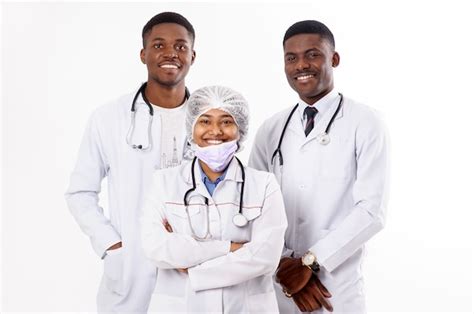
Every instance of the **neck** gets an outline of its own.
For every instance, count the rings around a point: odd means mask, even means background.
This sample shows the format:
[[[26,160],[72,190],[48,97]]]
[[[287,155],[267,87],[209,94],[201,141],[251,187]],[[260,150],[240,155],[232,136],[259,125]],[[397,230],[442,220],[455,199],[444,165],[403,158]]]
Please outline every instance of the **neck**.
[[[198,161],[203,171],[208,178],[213,182],[215,182],[219,176],[220,176],[223,174],[223,170],[222,172],[216,172],[211,169],[207,164],[202,161],[198,159]]]
[[[175,86],[165,86],[158,83],[152,80],[148,80],[147,85],[145,90],[145,94],[150,103],[160,107],[167,108],[175,108],[179,106],[184,102],[185,98],[185,86],[184,82],[181,83]]]
[[[301,95],[299,95],[301,99],[307,103],[309,105],[313,105],[318,101],[324,97],[328,94],[333,90],[333,86],[332,85],[329,89],[319,94],[312,96],[308,96],[308,97]]]

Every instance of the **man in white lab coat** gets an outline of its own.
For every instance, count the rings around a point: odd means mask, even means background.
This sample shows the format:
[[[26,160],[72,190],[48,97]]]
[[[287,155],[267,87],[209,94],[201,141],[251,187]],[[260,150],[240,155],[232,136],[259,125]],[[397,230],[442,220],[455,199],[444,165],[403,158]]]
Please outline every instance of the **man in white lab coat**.
[[[273,171],[279,180],[284,198],[288,221],[288,227],[285,237],[285,247],[276,276],[279,307],[281,313],[315,312],[320,313],[331,311],[339,313],[366,313],[361,267],[365,243],[384,226],[387,194],[387,136],[383,125],[376,113],[368,107],[345,97],[334,90],[333,69],[339,65],[340,57],[336,51],[333,34],[325,25],[317,21],[308,20],[295,23],[287,31],[283,39],[285,73],[290,86],[298,93],[299,99],[297,105],[276,114],[265,122],[258,131],[248,165],[260,170]]]
[[[104,272],[97,296],[97,307],[99,312],[124,312],[143,313],[147,310],[156,279],[156,268],[144,257],[139,240],[139,217],[143,199],[143,193],[150,184],[154,169],[177,166],[189,151],[185,139],[184,104],[188,94],[185,84],[185,78],[196,56],[193,48],[195,35],[194,28],[186,18],[174,12],[163,12],[153,17],[144,27],[142,32],[143,46],[140,53],[141,61],[147,66],[148,74],[147,82],[141,86],[138,92],[123,96],[97,109],[91,116],[82,141],[77,162],[66,195],[67,203],[72,214],[85,234],[89,236],[94,250],[104,263]],[[106,176],[108,185],[109,215],[105,215],[98,203],[101,183]],[[136,112],[131,117],[131,110]]]

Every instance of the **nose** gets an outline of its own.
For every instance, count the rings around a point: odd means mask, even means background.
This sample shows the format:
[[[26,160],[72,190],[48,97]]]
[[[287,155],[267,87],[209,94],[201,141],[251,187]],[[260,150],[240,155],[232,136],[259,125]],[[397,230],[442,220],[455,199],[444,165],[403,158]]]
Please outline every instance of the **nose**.
[[[208,131],[210,135],[222,135],[223,133],[222,129],[221,128],[220,124],[216,123],[214,123],[210,125]]]
[[[166,57],[171,58],[177,58],[178,55],[175,49],[173,48],[175,47],[168,47],[163,51],[163,55]]]
[[[301,71],[301,70],[305,70],[309,68],[310,66],[309,62],[308,62],[303,58],[299,59],[296,65],[296,68]]]

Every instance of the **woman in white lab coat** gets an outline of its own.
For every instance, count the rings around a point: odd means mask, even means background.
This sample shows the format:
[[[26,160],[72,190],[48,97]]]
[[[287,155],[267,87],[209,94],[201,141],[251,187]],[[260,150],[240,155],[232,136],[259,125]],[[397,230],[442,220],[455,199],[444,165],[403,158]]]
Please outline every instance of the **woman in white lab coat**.
[[[176,168],[157,171],[147,197],[142,218],[142,243],[145,254],[158,268],[157,283],[148,312],[207,312],[242,313],[279,312],[272,281],[272,275],[278,265],[283,245],[283,239],[287,224],[281,192],[273,174],[244,167],[234,155],[247,134],[248,126],[248,108],[245,99],[239,94],[228,88],[216,86],[198,89],[189,97],[186,115],[187,133],[197,158]]]

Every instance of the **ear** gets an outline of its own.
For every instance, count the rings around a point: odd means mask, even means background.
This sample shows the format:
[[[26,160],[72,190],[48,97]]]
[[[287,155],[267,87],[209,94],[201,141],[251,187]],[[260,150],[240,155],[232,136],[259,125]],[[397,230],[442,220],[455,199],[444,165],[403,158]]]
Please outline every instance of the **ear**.
[[[196,53],[193,49],[192,54],[191,64],[193,64],[195,60],[196,56]]]
[[[142,63],[145,64],[146,64],[145,59],[145,49],[143,49],[145,48],[141,49],[140,54],[140,58]]]
[[[340,62],[340,57],[338,53],[336,52],[334,52],[332,59],[332,67],[334,67],[334,68],[338,66]]]

